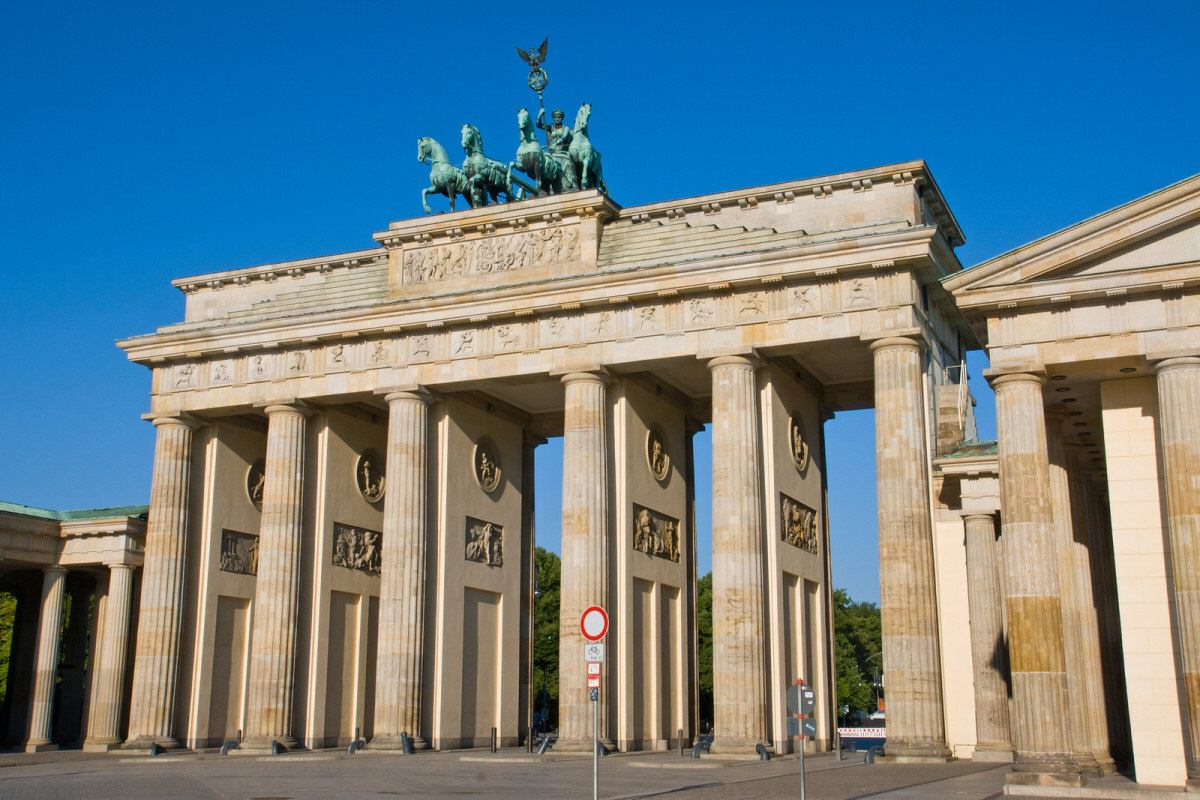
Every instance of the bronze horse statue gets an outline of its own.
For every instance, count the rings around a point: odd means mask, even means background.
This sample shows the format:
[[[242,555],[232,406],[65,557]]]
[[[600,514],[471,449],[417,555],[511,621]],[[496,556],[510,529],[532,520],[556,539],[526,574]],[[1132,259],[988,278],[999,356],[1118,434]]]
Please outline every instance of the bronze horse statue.
[[[540,195],[557,194],[562,191],[563,169],[559,162],[543,149],[536,139],[534,123],[527,109],[521,109],[518,113],[518,123],[521,141],[516,154],[516,160],[510,163],[508,168],[510,176],[514,166],[533,178]]]
[[[472,185],[462,171],[451,163],[444,148],[434,139],[422,136],[418,141],[418,162],[431,164],[430,186],[421,192],[423,208],[427,214],[432,212],[426,198],[431,193],[444,195],[448,198],[451,212],[455,210],[456,196],[461,195],[472,205]]]
[[[477,208],[487,206],[491,202],[499,202],[500,195],[504,195],[506,203],[516,199],[509,173],[511,169],[503,163],[491,160],[484,155],[481,135],[475,127],[466,123],[462,128],[461,143],[466,155],[461,169],[471,187],[471,205]]]
[[[583,103],[577,114],[572,132],[572,139],[568,151],[573,165],[578,175],[578,184],[581,189],[598,188],[603,194],[608,194],[606,185],[602,177],[601,154],[591,146],[588,136],[588,126],[591,110],[591,104]]]

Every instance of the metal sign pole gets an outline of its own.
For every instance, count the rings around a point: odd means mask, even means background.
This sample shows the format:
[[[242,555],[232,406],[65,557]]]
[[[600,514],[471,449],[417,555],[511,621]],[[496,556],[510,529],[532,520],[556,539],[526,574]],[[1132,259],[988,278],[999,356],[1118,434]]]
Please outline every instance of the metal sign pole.
[[[800,783],[800,800],[805,800],[805,738],[803,725],[804,715],[800,714],[798,719],[799,747]]]
[[[598,690],[593,690],[592,698],[593,706],[593,779],[593,800],[598,800],[598,766],[599,762],[598,713]]]

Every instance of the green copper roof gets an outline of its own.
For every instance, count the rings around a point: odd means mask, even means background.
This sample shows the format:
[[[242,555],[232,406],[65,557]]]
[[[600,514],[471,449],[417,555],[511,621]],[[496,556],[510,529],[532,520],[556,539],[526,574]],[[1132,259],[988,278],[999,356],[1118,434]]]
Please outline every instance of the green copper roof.
[[[148,505],[136,505],[61,511],[57,511],[27,506],[19,504],[0,501],[0,511],[25,516],[60,521],[72,521],[109,518],[116,517],[138,517],[145,518],[148,512]]]
[[[960,447],[942,458],[959,458],[989,456],[998,455],[997,441],[993,440],[987,441],[968,441],[959,446]]]

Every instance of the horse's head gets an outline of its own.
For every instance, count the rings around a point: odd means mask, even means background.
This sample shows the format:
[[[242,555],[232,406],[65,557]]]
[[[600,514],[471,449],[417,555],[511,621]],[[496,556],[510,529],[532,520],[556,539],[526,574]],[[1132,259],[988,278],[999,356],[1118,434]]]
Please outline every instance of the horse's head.
[[[464,124],[462,128],[461,146],[469,153],[475,150],[482,150],[482,141],[478,129],[469,124]]]
[[[534,129],[533,119],[527,109],[523,108],[518,111],[518,124],[519,128],[522,133],[532,133]]]
[[[575,119],[574,130],[577,131],[586,130],[589,122],[591,110],[591,105],[585,102],[581,106]]]
[[[418,140],[418,161],[424,163],[430,152],[429,144],[430,140],[428,137],[420,137]]]

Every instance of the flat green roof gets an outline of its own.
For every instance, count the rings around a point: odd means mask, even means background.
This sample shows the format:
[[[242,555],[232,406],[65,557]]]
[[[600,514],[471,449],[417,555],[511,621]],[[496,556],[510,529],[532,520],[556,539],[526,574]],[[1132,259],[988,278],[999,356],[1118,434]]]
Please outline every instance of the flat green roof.
[[[988,441],[969,441],[965,442],[954,451],[941,458],[958,458],[997,455],[998,453],[997,441],[992,440]]]
[[[0,511],[25,516],[60,521],[71,521],[120,517],[138,517],[145,518],[148,512],[148,505],[137,505],[58,511],[28,506],[4,501],[0,501]]]

